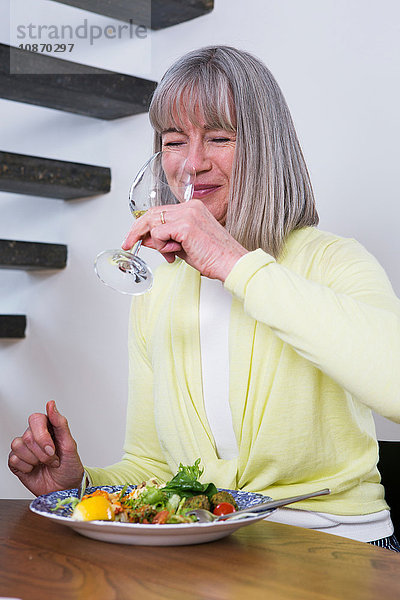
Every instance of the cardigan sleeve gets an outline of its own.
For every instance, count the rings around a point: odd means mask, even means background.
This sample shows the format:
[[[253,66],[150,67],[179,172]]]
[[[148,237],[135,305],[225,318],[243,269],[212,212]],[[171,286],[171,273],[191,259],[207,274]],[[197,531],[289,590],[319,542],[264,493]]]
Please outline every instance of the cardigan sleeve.
[[[106,468],[86,468],[91,480],[92,485],[115,485],[129,483],[136,484],[154,477],[165,482],[171,478],[172,474],[165,459],[159,443],[155,425],[153,399],[153,378],[152,367],[148,359],[146,349],[146,342],[143,332],[143,328],[146,322],[145,309],[145,297],[134,298],[131,309],[128,346],[129,350],[129,389],[124,454],[121,461]]]
[[[357,241],[338,238],[303,262],[313,266],[305,276],[306,269],[297,268],[300,261],[296,258],[289,266],[277,263],[270,255],[259,249],[242,257],[234,267],[225,282],[225,287],[242,302],[246,313],[255,319],[268,325],[281,340],[291,345],[298,354],[305,358],[334,380],[356,399],[382,415],[396,422],[400,422],[400,301],[396,298],[385,272],[375,259]]]

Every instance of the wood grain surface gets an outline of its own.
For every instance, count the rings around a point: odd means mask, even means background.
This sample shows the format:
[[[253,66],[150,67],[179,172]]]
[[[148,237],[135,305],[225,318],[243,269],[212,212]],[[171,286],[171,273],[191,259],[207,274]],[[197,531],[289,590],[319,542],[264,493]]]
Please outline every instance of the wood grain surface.
[[[10,596],[26,600],[193,600],[327,600],[335,599],[348,600],[391,599],[400,598],[400,554],[325,533],[264,521],[243,528],[227,538],[214,542],[192,546],[166,547],[129,546],[96,541],[81,536],[70,529],[30,512],[27,500],[0,500],[0,596]]]

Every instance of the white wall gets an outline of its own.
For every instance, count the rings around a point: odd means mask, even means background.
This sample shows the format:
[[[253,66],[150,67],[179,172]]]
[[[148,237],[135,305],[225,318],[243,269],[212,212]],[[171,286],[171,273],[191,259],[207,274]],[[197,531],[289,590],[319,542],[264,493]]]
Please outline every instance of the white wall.
[[[0,313],[25,313],[29,317],[26,340],[0,342],[0,456],[0,497],[30,497],[28,493],[7,470],[6,463],[11,438],[24,431],[29,413],[42,410],[47,399],[57,399],[60,410],[67,415],[85,463],[103,466],[119,459],[123,442],[127,375],[126,336],[129,299],[100,284],[92,271],[95,254],[107,247],[118,247],[131,222],[126,200],[131,178],[150,153],[152,136],[146,114],[108,122],[0,99],[0,149],[9,151],[107,166],[112,168],[112,190],[106,195],[72,202],[0,193],[0,238],[67,243],[69,252],[67,269],[55,272],[0,271]],[[291,109],[314,184],[323,229],[359,239],[382,263],[390,277],[396,292],[400,294],[398,179],[398,156],[400,88],[399,79],[400,40],[398,34],[400,4],[395,0],[234,0],[215,0],[215,9],[210,15],[151,35],[147,65],[129,58],[129,42],[105,40],[69,55],[69,59],[157,80],[173,60],[192,48],[214,43],[226,43],[251,51],[265,61],[280,83]],[[54,5],[67,23],[92,14],[45,0],[35,1],[35,13],[47,18]],[[378,436],[388,439],[400,439],[400,426],[377,417]],[[7,42],[9,34],[6,17],[0,29],[0,41]],[[144,252],[153,266],[160,260],[150,251]],[[0,0],[2,16],[7,14],[8,0]]]

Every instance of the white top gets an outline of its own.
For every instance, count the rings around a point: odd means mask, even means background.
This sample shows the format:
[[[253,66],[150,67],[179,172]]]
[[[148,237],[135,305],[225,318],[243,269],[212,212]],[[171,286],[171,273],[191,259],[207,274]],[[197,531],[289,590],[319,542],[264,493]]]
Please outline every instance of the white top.
[[[229,321],[232,296],[223,286],[220,281],[201,277],[199,322],[200,326],[200,341],[202,365],[203,395],[206,414],[214,439],[218,456],[227,460],[236,458],[238,454],[237,441],[233,430],[232,417],[229,401]]]
[[[276,522],[318,530],[363,542],[371,541],[388,537],[392,535],[394,530],[389,511],[385,510],[374,513],[363,515],[355,515],[346,516],[288,508],[282,508],[277,510],[268,517],[268,520]]]
[[[229,401],[229,326],[231,302],[232,298],[219,280],[209,279],[201,276],[199,319],[200,327],[200,342],[202,362],[203,393],[205,409],[209,425],[213,435],[218,456],[222,459],[229,460],[238,457],[238,447],[233,428],[231,411]],[[388,509],[367,515],[345,516],[287,508],[277,509],[267,520],[319,530],[364,542],[392,536],[394,530]]]

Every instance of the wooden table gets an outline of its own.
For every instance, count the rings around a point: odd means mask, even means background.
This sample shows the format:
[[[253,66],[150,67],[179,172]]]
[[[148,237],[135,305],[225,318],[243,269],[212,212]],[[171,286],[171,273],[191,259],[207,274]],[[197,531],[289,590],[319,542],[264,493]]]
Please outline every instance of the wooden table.
[[[164,547],[127,546],[96,541],[83,537],[66,527],[29,512],[27,500],[0,500],[0,596],[10,596],[28,600],[264,600],[314,600],[339,599],[346,600],[391,599],[400,598],[400,554],[320,532],[263,521],[241,529],[229,537],[218,541],[194,546]]]

